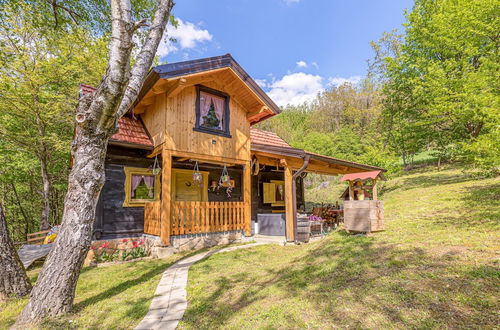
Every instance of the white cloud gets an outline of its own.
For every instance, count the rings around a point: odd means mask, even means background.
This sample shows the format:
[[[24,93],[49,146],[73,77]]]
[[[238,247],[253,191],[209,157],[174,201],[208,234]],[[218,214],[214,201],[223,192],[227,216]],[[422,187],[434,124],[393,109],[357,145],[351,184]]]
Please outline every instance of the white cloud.
[[[213,36],[209,32],[209,31],[200,27],[200,24],[196,24],[177,18],[178,24],[177,28],[173,27],[170,23],[167,27],[167,37],[175,39],[176,43],[170,40],[165,40],[159,45],[157,54],[161,56],[167,55],[168,53],[175,52],[181,49],[191,49],[196,47],[200,44],[212,40]]]
[[[285,4],[289,5],[300,2],[300,0],[282,0]]]
[[[284,76],[279,80],[275,81],[267,87],[271,88],[267,94],[280,106],[284,106],[288,104],[296,105],[311,101],[316,97],[317,93],[322,91],[324,88],[322,82],[323,78],[318,75],[307,74],[302,72],[292,73]]]
[[[301,60],[297,62],[296,61],[296,65],[301,68],[306,68],[308,66],[306,62],[302,60]]]
[[[336,87],[341,85],[347,83],[354,85],[357,85],[362,79],[362,77],[360,76],[351,76],[347,78],[336,76],[338,77],[331,77],[327,80],[329,81],[328,85],[332,86],[336,86]]]
[[[319,69],[319,67],[318,63],[313,61],[312,63],[311,61],[311,65],[317,69]]]
[[[267,80],[265,79],[255,79],[255,82],[262,88],[263,88],[267,87],[268,83],[267,85]]]

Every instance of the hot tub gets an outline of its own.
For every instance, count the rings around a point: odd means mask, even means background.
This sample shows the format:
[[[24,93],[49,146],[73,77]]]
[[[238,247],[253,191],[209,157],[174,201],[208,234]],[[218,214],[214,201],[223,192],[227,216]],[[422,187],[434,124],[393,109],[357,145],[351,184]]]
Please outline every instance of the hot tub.
[[[285,227],[286,229],[285,220],[285,213],[264,213],[262,214],[258,214],[257,216],[259,231],[259,235],[278,236],[285,236]]]

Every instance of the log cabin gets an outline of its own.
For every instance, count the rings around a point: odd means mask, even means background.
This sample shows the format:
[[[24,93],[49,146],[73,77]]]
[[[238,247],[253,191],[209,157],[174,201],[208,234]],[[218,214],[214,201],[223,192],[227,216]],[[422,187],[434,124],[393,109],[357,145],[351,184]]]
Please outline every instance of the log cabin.
[[[230,234],[240,237],[252,235],[252,222],[260,222],[260,234],[281,235],[288,241],[294,241],[297,235],[297,211],[304,208],[303,174],[309,172],[332,175],[379,170],[384,169],[325,156],[292,147],[274,133],[254,128],[252,126],[280,113],[280,109],[234,59],[230,54],[221,56],[161,65],[152,68],[132,109],[118,123],[118,130],[109,141],[105,166],[106,180],[99,199],[94,228],[94,239],[109,239],[123,237],[143,236],[156,239],[163,246],[179,245],[191,238],[203,236],[213,241]],[[94,87],[81,84],[81,94],[93,93]]]

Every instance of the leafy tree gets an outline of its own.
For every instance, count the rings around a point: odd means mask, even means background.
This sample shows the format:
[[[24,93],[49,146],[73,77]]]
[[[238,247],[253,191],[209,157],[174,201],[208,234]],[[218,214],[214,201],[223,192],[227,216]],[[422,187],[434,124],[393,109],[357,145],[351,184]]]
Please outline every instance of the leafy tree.
[[[384,115],[392,125],[400,125],[390,129],[393,147],[402,149],[402,154],[411,154],[427,146],[435,149],[440,159],[449,157],[450,146],[457,144],[464,145],[477,140],[483,134],[493,137],[490,133],[498,127],[500,121],[498,112],[500,83],[498,79],[500,60],[498,56],[500,19],[498,15],[500,4],[494,0],[417,0],[411,12],[407,14],[406,33],[400,49],[382,60],[385,75],[383,88],[385,99]],[[470,157],[471,162],[477,157]]]
[[[35,175],[35,196],[27,199],[35,204],[41,203],[39,223],[42,230],[59,221],[62,214],[62,197],[64,193],[69,157],[68,147],[73,133],[72,115],[77,102],[78,86],[80,82],[97,83],[105,67],[106,45],[104,39],[92,37],[85,29],[74,26],[70,32],[53,29],[42,30],[34,23],[42,19],[34,8],[22,3],[18,5],[4,8],[0,25],[0,131],[2,155],[1,160],[0,182],[12,188],[6,192],[25,191],[25,180],[27,176]],[[29,211],[29,218],[37,216]],[[22,208],[20,200],[17,207]],[[37,169],[38,173],[34,173],[33,169]]]
[[[76,109],[75,120],[75,136],[72,143],[73,166],[69,176],[62,223],[58,238],[41,271],[36,284],[32,291],[30,299],[20,315],[15,326],[20,327],[33,322],[38,322],[46,316],[53,316],[63,314],[71,310],[77,281],[84,258],[89,249],[97,201],[104,182],[104,162],[108,141],[116,130],[117,121],[128,111],[135,100],[153,61],[158,46],[162,38],[173,4],[171,0],[161,0],[157,2],[151,25],[147,32],[142,45],[132,63],[136,32],[140,27],[144,26],[145,20],[135,21],[132,3],[127,0],[110,0],[111,15],[108,19],[111,25],[111,36],[109,40],[109,53],[106,71],[95,92],[81,97]]]

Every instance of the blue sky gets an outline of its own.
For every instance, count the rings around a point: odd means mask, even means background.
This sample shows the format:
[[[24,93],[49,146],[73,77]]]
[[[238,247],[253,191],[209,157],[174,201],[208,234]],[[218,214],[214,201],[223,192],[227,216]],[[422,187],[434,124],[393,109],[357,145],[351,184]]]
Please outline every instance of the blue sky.
[[[321,90],[346,81],[356,82],[366,74],[366,60],[373,56],[369,42],[378,39],[385,30],[402,29],[401,25],[404,21],[404,9],[411,9],[412,1],[408,0],[219,0],[215,1],[199,0],[178,0],[174,8],[174,14],[180,22],[178,29],[169,28],[169,34],[178,41],[174,43],[166,42],[160,46],[159,53],[163,61],[174,62],[230,53],[279,105],[296,104],[310,100]]]

